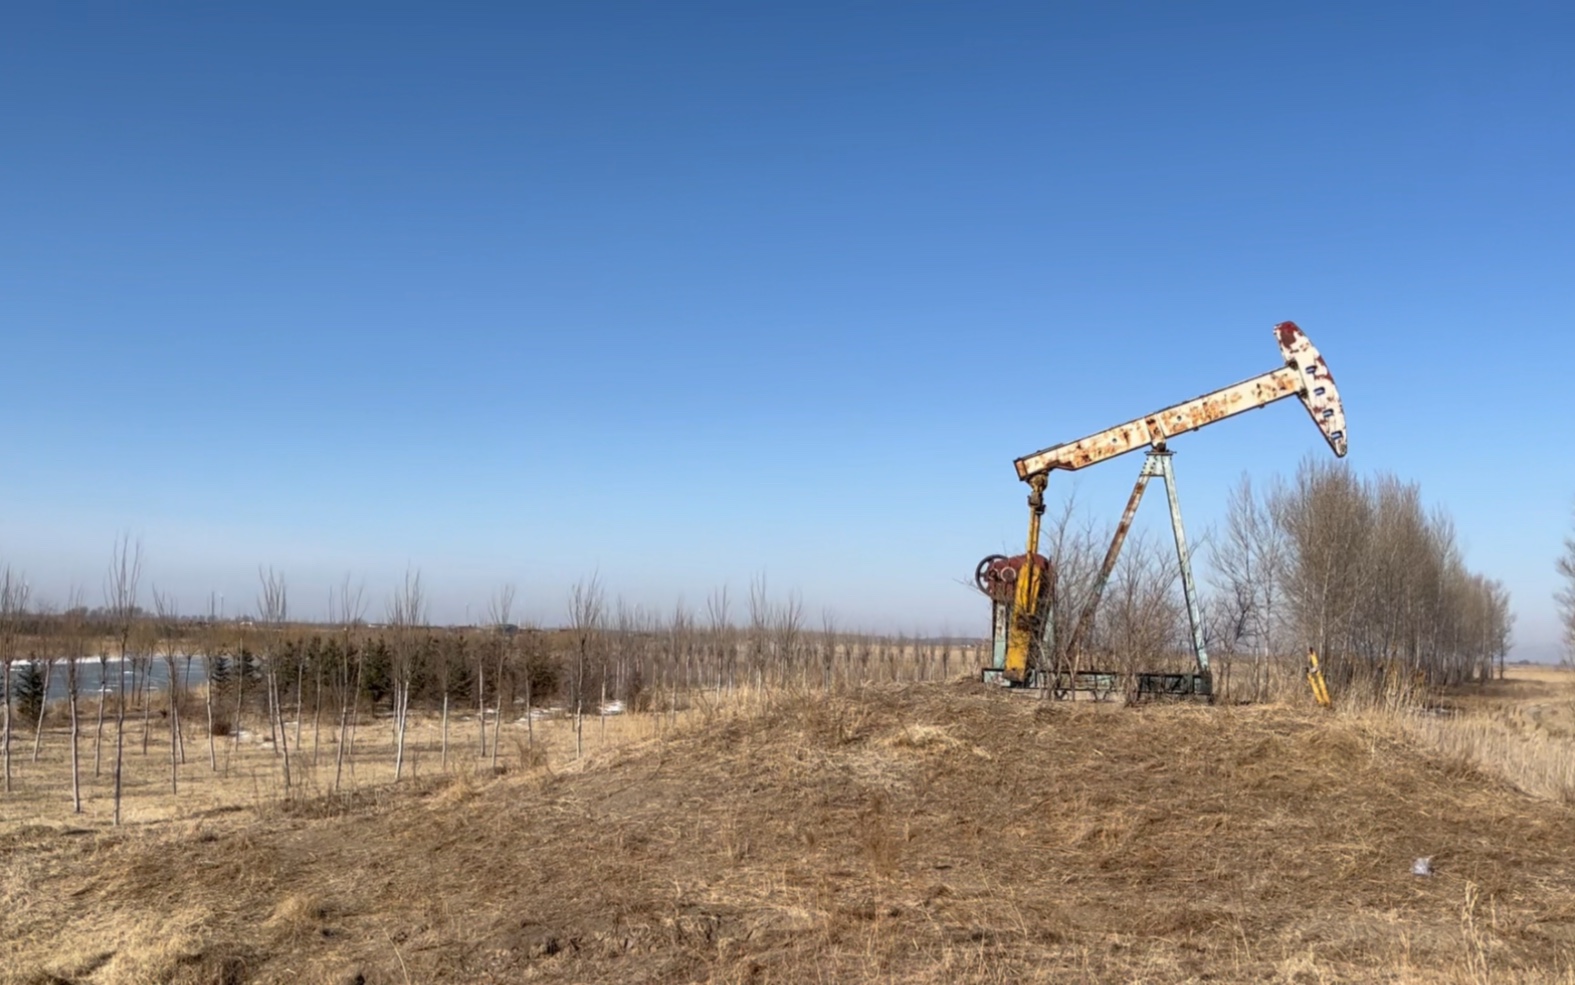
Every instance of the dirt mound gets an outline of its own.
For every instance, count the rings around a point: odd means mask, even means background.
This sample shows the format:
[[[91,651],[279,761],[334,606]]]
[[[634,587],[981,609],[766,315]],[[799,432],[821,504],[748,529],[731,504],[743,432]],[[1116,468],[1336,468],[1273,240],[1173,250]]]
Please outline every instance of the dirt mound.
[[[972,685],[931,686],[780,698],[758,714],[723,717],[669,739],[613,752],[571,773],[460,780],[350,803],[312,802],[254,817],[231,814],[115,835],[26,831],[1,844],[0,965],[15,982],[995,981],[1405,981],[1566,980],[1575,964],[1575,817],[1456,763],[1429,758],[1382,729],[1281,709],[1071,706],[1029,701]],[[1431,856],[1435,876],[1412,876],[1412,859]]]

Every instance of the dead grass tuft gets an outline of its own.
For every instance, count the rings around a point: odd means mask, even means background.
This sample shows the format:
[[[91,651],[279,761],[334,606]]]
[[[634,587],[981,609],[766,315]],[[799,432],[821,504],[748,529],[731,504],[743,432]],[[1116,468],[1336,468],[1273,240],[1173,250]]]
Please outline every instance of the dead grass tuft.
[[[308,892],[294,892],[283,897],[265,922],[266,927],[287,937],[298,937],[318,934],[324,925],[334,917],[336,911],[333,905],[318,895]]]
[[[478,789],[477,782],[469,772],[460,772],[449,778],[438,790],[433,797],[433,805],[440,808],[452,808],[463,804],[474,798]]]
[[[895,748],[924,749],[949,749],[958,747],[964,744],[961,740],[952,735],[949,729],[943,726],[920,724],[911,724],[900,727],[897,732],[886,739],[885,744]]]

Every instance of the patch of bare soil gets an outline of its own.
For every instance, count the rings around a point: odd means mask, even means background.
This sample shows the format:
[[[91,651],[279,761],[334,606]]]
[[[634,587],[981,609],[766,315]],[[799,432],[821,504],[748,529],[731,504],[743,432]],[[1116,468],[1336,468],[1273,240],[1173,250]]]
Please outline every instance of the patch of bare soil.
[[[1573,981],[1575,947],[1575,815],[1459,763],[1419,751],[1382,726],[1275,708],[1068,706],[1024,700],[975,685],[952,684],[781,698],[759,714],[720,718],[675,737],[612,751],[572,772],[449,780],[345,802],[318,800],[107,834],[24,827],[0,842],[0,980],[10,983],[484,982]],[[1413,858],[1432,857],[1433,877],[1411,875]]]

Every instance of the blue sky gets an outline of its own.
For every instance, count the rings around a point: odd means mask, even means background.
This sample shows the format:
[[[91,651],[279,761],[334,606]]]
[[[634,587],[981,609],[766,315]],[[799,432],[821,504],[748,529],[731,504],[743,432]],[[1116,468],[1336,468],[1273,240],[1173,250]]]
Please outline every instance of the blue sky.
[[[0,554],[56,599],[75,581],[95,600],[116,532],[143,539],[150,578],[194,610],[211,590],[251,607],[259,563],[286,571],[297,610],[311,614],[345,571],[365,579],[375,610],[408,565],[424,572],[438,619],[461,619],[503,581],[518,582],[526,615],[556,622],[570,582],[594,572],[628,601],[664,607],[728,583],[739,597],[754,572],[853,626],[982,632],[985,616],[963,585],[980,555],[1018,547],[1025,516],[1011,459],[1274,367],[1273,323],[1296,319],[1326,355],[1347,399],[1353,466],[1418,480],[1428,501],[1454,513],[1470,565],[1510,585],[1527,653],[1555,640],[1552,564],[1575,502],[1575,467],[1556,442],[1567,412],[1575,240],[1574,15],[1567,5],[959,4],[534,4],[509,5],[31,5],[0,16],[0,325],[6,352]],[[1176,465],[1190,525],[1203,532],[1243,472],[1263,480],[1327,449],[1293,402],[1176,441]],[[1140,461],[1132,458],[1054,480],[1052,490],[1114,519]]]

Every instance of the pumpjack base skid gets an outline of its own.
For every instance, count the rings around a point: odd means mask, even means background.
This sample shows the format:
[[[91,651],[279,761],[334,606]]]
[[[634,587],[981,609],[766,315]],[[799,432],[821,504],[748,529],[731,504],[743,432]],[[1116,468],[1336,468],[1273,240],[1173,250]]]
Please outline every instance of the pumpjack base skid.
[[[1048,690],[1054,700],[1074,700],[1077,692],[1087,693],[1094,701],[1108,701],[1124,693],[1129,702],[1189,699],[1209,702],[1213,700],[1212,677],[1207,673],[1172,673],[1140,672],[1129,676],[1120,672],[1096,670],[1050,672],[1031,669],[1026,682],[1016,683],[1007,680],[1000,668],[986,667],[981,669],[980,680],[984,683],[1026,690]],[[1123,688],[1128,681],[1131,687]]]
[[[1213,703],[1212,675],[1205,673],[1142,673],[1135,675],[1133,694],[1133,701],[1144,701],[1174,699],[1191,699]]]

